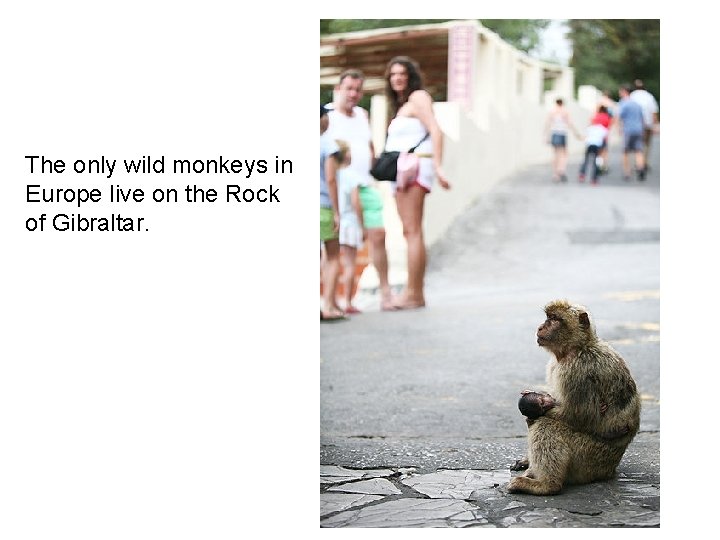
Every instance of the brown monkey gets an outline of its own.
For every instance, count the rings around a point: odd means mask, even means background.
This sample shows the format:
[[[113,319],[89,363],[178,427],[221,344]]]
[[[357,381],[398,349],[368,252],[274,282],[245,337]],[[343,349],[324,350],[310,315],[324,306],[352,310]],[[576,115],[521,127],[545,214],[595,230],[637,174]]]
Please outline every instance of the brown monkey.
[[[535,494],[557,494],[565,483],[584,483],[612,478],[626,448],[639,429],[640,400],[635,383],[622,357],[608,344],[597,337],[586,309],[562,300],[549,303],[545,308],[547,319],[537,330],[537,343],[554,354],[547,367],[547,380],[556,403],[528,427],[528,457],[529,467],[525,474],[513,478],[508,486],[509,492],[523,492]],[[521,459],[512,469],[521,469],[524,464]]]

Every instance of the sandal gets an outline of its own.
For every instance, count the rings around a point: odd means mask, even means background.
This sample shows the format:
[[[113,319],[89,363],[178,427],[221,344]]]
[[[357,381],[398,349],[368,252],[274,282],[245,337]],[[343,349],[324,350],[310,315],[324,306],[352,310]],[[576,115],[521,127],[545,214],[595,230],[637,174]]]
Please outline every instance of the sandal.
[[[320,322],[333,322],[345,320],[349,319],[341,312],[333,314],[328,313],[328,314],[323,313],[321,309],[320,314]]]

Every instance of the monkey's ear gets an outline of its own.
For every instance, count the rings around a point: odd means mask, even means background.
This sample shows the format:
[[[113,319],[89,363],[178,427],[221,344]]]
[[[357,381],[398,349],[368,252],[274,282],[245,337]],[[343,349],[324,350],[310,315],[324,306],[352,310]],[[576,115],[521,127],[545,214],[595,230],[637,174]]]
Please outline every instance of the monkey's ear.
[[[586,330],[590,328],[590,322],[588,314],[585,312],[581,312],[579,315],[579,320],[581,328],[585,329]]]

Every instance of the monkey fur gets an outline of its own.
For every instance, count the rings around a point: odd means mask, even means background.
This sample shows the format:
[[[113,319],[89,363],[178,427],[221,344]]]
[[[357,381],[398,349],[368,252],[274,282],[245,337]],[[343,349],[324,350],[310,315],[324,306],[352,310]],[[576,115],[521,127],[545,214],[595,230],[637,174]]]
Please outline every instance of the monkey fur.
[[[512,478],[508,486],[508,491],[544,495],[560,493],[563,485],[585,483],[612,478],[625,450],[639,429],[640,415],[640,398],[634,381],[622,357],[607,343],[598,338],[586,309],[559,299],[545,306],[546,320],[537,330],[537,343],[554,355],[547,364],[547,383],[557,404],[528,425],[528,455],[526,460],[519,460],[512,469],[517,470],[529,466],[524,474]]]

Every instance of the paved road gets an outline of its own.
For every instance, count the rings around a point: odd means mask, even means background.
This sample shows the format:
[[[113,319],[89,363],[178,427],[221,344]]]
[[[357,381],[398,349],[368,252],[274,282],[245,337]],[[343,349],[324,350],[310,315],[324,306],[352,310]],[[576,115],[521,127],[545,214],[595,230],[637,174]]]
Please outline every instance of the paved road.
[[[505,181],[474,203],[431,250],[427,279],[427,306],[424,310],[390,313],[369,310],[345,323],[321,324],[321,527],[432,526],[539,527],[608,526],[659,526],[659,142],[656,138],[647,181],[623,181],[618,148],[611,150],[610,175],[602,177],[598,187],[576,181],[580,155],[571,159],[568,183],[552,184],[548,165],[534,166]],[[622,353],[637,381],[643,400],[640,432],[624,456],[616,481],[568,488],[559,496],[550,498],[507,494],[508,466],[526,452],[525,423],[517,408],[518,392],[524,388],[542,388],[547,354],[535,344],[534,331],[543,318],[542,306],[554,298],[567,298],[589,307],[599,334]]]

